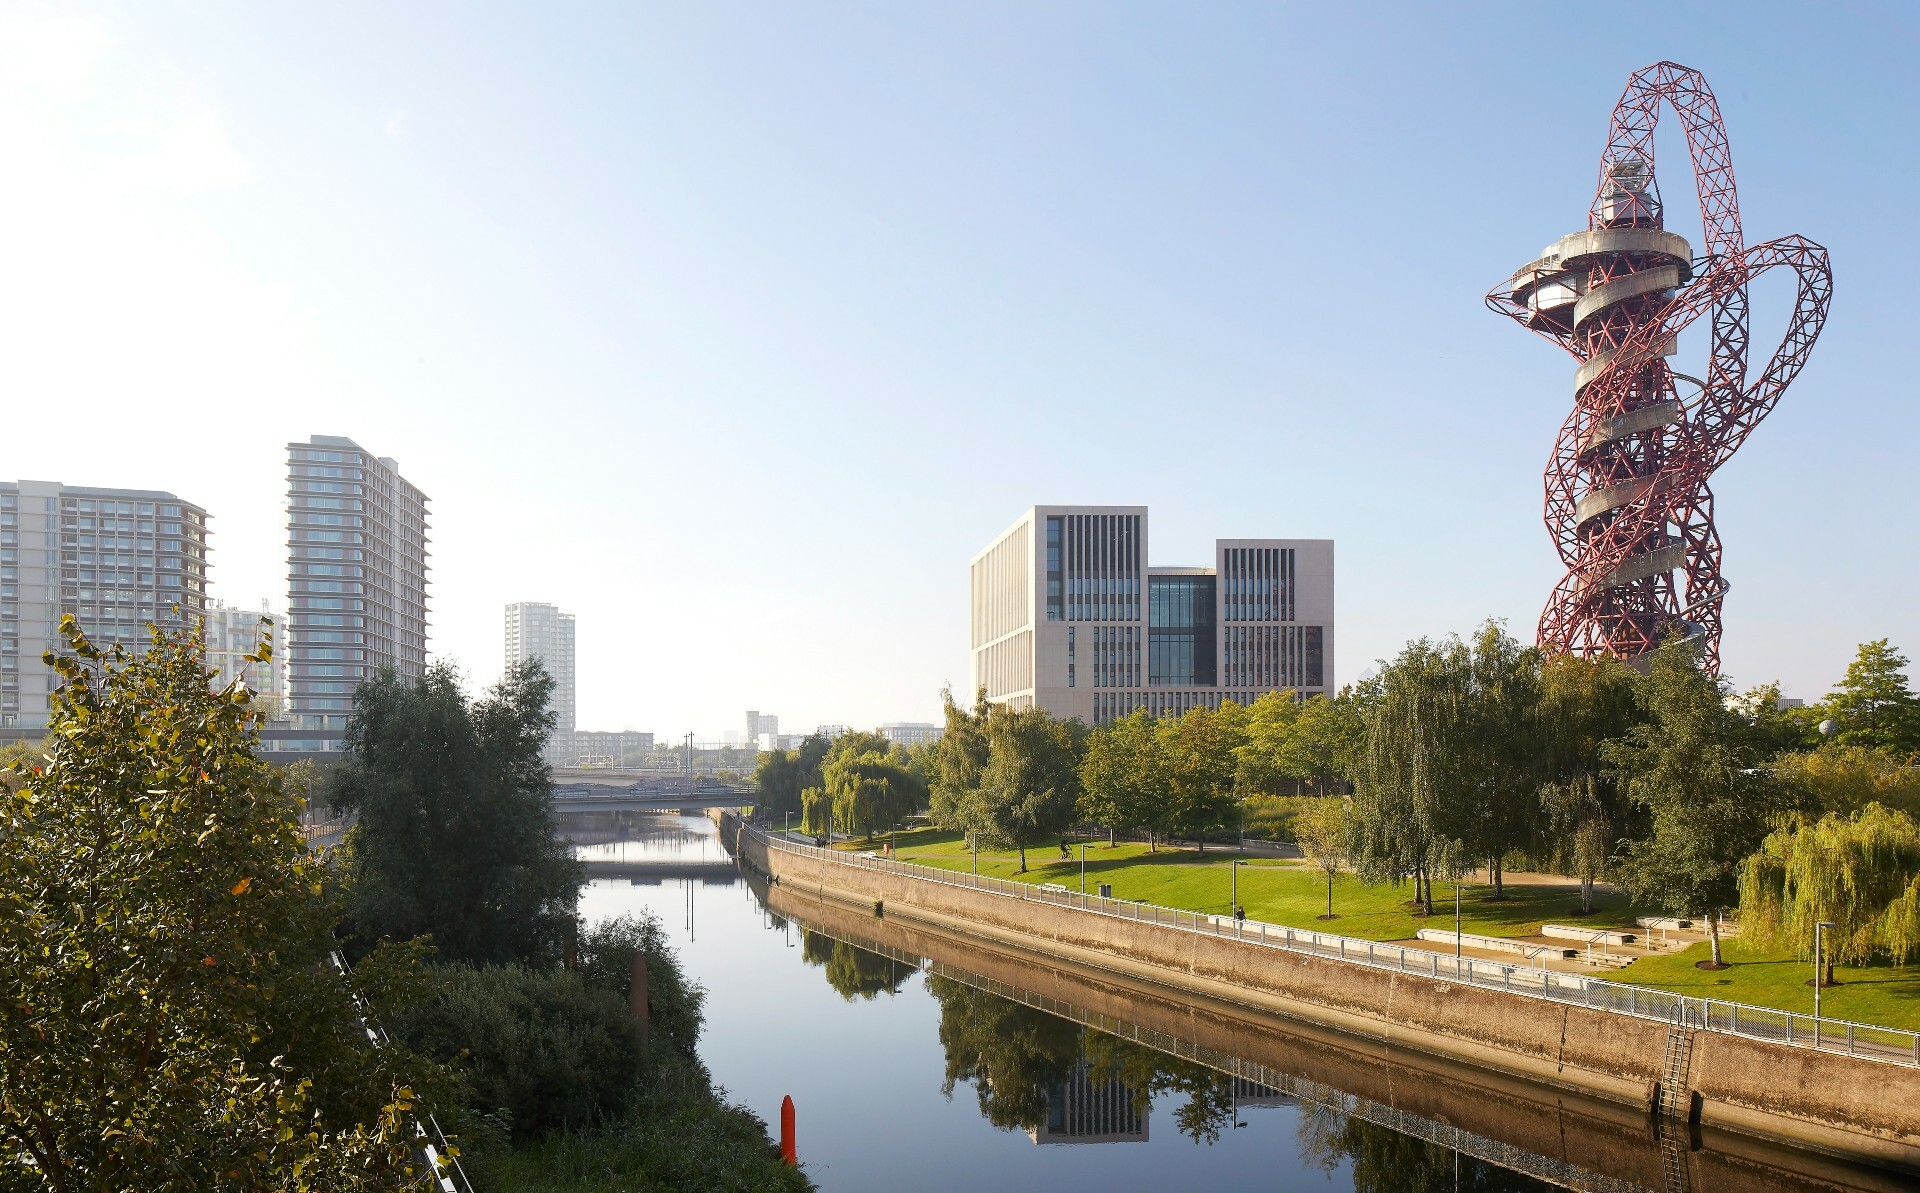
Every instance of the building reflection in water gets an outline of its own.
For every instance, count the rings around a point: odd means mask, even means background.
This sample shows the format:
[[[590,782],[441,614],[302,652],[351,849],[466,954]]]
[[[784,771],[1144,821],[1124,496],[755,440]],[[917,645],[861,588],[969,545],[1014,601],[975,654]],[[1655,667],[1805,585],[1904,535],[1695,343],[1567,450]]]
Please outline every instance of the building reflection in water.
[[[1054,1083],[1048,1094],[1048,1113],[1044,1122],[1026,1132],[1036,1144],[1077,1144],[1147,1142],[1150,1101],[1142,1100],[1116,1076],[1097,1081],[1091,1062],[1082,1059],[1065,1080]]]

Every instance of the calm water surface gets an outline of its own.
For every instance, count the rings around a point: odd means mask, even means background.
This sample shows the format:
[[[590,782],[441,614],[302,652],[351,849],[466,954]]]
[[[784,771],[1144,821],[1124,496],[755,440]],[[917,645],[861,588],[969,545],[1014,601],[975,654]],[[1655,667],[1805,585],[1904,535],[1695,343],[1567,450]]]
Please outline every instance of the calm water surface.
[[[955,970],[937,972],[829,937],[771,913],[735,869],[710,822],[698,817],[642,816],[570,823],[569,830],[593,877],[581,903],[588,920],[651,911],[674,934],[685,969],[708,990],[701,1055],[730,1096],[776,1124],[783,1094],[796,1100],[799,1153],[811,1176],[825,1190],[1175,1190],[1192,1187],[1276,1190],[1547,1189],[1553,1185],[1138,1043],[980,988]]]

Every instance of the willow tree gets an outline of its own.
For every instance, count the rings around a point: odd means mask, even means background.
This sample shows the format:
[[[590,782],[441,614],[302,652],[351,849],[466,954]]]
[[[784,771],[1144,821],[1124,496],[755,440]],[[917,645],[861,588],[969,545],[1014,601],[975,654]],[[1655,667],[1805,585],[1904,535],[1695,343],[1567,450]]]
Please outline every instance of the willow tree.
[[[1459,756],[1453,745],[1466,697],[1465,646],[1456,639],[1440,644],[1424,639],[1412,643],[1379,673],[1379,694],[1368,718],[1367,749],[1348,831],[1352,860],[1364,881],[1414,882],[1414,899],[1432,913],[1432,877],[1458,874],[1463,867],[1465,843],[1449,830],[1449,815],[1461,802],[1457,797],[1469,780],[1458,770]]]
[[[1740,876],[1740,903],[1745,936],[1761,947],[1790,947],[1803,956],[1812,956],[1816,923],[1836,924],[1825,936],[1826,983],[1830,985],[1835,962],[1862,963],[1884,952],[1900,963],[1920,950],[1920,826],[1904,813],[1874,803],[1852,815],[1830,813],[1812,821],[1796,816],[1767,837],[1760,850],[1747,859]]]
[[[926,805],[927,786],[907,763],[904,750],[897,750],[884,753],[872,750],[842,754],[831,759],[824,770],[825,794],[831,802],[834,819],[850,833],[864,833],[870,840],[877,829],[890,827]]]

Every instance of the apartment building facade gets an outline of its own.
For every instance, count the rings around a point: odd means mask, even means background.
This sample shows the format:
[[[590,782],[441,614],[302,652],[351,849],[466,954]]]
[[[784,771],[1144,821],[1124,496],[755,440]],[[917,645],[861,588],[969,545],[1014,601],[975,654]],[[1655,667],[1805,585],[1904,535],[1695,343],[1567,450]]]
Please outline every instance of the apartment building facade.
[[[205,615],[204,644],[206,666],[214,673],[212,684],[219,689],[236,679],[243,679],[250,690],[271,709],[270,721],[284,718],[287,707],[287,650],[285,617],[266,610],[232,607],[216,600],[208,605]],[[255,652],[263,639],[271,644],[272,658],[263,663],[249,661],[246,656]]]
[[[43,651],[66,649],[58,625],[70,613],[96,644],[123,643],[136,658],[149,648],[148,624],[177,629],[198,624],[205,613],[209,530],[206,510],[165,491],[67,486],[55,481],[0,482],[0,736],[39,736],[46,727],[57,676],[42,664]]]
[[[548,707],[556,716],[546,752],[550,763],[569,762],[576,751],[575,736],[577,725],[575,650],[575,617],[551,604],[536,602],[517,602],[506,605],[505,634],[505,662],[510,668],[531,659],[538,659],[555,683]]]
[[[1154,715],[1176,715],[1196,707],[1217,708],[1224,699],[1244,704],[1266,691],[1291,690],[1305,696],[1332,692],[1334,655],[1334,543],[1326,539],[1219,539],[1207,566],[1152,566],[1149,562],[1149,518],[1144,506],[1036,506],[1027,511],[970,562],[970,644],[973,687],[985,687],[989,699],[1019,708],[1041,707],[1056,715],[1098,725],[1143,708]]]
[[[290,752],[337,752],[358,684],[391,665],[402,676],[418,676],[426,667],[428,596],[428,498],[402,476],[394,459],[375,456],[348,437],[315,435],[307,443],[288,443],[289,689],[290,732],[275,734],[269,748]]]

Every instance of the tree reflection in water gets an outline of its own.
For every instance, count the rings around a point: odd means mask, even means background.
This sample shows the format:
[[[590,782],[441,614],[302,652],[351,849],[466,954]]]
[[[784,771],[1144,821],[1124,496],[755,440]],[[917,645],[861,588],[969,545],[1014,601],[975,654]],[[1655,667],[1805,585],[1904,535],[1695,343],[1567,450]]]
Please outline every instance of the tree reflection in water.
[[[1197,1144],[1217,1142],[1221,1130],[1233,1124],[1234,1102],[1231,1079],[1226,1075],[1013,1002],[949,979],[929,974],[926,985],[941,1006],[940,1035],[947,1065],[943,1092],[950,1096],[957,1081],[973,1083],[982,1114],[998,1127],[1039,1133],[1049,1122],[1060,1094],[1071,1081],[1101,1090],[1116,1082],[1132,1104],[1133,1120],[1143,1123],[1153,1097],[1168,1090],[1186,1094],[1186,1102],[1174,1115],[1177,1128]]]
[[[918,971],[916,967],[803,928],[802,933],[802,957],[808,965],[824,966],[828,984],[847,1001],[874,999],[880,993],[897,994],[906,980]]]
[[[1366,1120],[1352,1117],[1329,1106],[1302,1103],[1299,1130],[1302,1160],[1331,1172],[1344,1160],[1351,1160],[1354,1193],[1452,1193],[1457,1190],[1478,1193],[1531,1193],[1554,1188],[1544,1182]]]
[[[1228,1074],[1021,1004],[931,972],[925,984],[940,1006],[939,1038],[945,1052],[944,1094],[950,1098],[960,1081],[973,1084],[982,1116],[1001,1129],[1028,1131],[1041,1143],[1070,1137],[1080,1142],[1146,1139],[1146,1118],[1153,1099],[1164,1092],[1185,1095],[1173,1118],[1177,1130],[1197,1145],[1218,1143],[1222,1132],[1237,1125],[1237,1111],[1246,1101],[1278,1099],[1279,1093],[1246,1083],[1238,1090]],[[1329,1172],[1350,1160],[1355,1193],[1439,1193],[1456,1190],[1478,1193],[1518,1193],[1551,1188],[1538,1180],[1323,1105],[1300,1102],[1298,1124],[1303,1160]],[[824,967],[827,982],[848,1001],[898,993],[916,967],[803,927],[802,956],[808,965]]]

